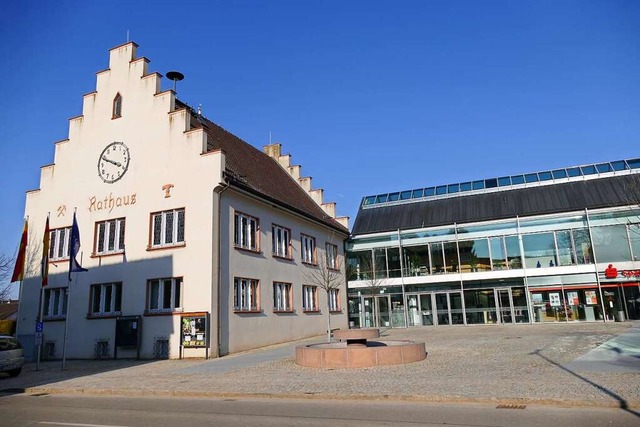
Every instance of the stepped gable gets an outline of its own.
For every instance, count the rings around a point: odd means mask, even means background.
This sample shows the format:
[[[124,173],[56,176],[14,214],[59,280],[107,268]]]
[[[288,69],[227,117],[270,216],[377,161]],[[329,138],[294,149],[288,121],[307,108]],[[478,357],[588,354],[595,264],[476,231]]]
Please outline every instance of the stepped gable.
[[[192,108],[176,99],[176,109],[185,108],[191,113],[191,128],[203,128],[207,136],[207,151],[221,150],[225,153],[226,161],[226,176],[233,185],[241,188],[282,205],[296,212],[319,221],[341,233],[348,234],[348,229],[325,212],[297,182],[273,159],[266,154],[196,112]]]

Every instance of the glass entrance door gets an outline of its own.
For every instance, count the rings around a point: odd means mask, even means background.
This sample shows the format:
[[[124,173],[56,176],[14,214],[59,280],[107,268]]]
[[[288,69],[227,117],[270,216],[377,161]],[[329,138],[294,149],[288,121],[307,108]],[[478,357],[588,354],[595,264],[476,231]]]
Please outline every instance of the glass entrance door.
[[[446,325],[451,324],[451,318],[449,310],[449,299],[447,293],[435,293],[437,325]]]
[[[417,326],[422,325],[420,310],[419,301],[419,295],[413,294],[407,295],[408,319],[408,326]]]
[[[366,329],[367,328],[374,327],[375,323],[373,303],[373,297],[363,297],[363,308],[364,306],[363,315],[363,319],[362,323]]]
[[[408,319],[408,326],[429,326],[434,324],[432,308],[432,293],[427,294],[411,294],[407,295]]]
[[[422,323],[425,326],[434,324],[433,318],[432,299],[432,294],[421,294],[419,297],[420,306],[419,307]]]
[[[389,295],[375,297],[376,303],[376,327],[390,327],[390,308]]]
[[[500,323],[514,323],[515,319],[514,318],[512,296],[510,288],[506,288],[502,289],[495,289],[496,295],[496,300],[498,304],[498,314]]]

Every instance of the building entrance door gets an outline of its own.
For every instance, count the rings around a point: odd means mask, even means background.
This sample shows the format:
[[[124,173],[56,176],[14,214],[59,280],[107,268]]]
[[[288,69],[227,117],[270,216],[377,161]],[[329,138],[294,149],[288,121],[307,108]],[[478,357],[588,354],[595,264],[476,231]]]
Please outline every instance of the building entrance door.
[[[408,316],[409,326],[429,326],[434,324],[432,306],[432,293],[426,294],[411,294],[407,295]]]
[[[451,318],[449,310],[449,299],[447,293],[434,293],[435,298],[436,312],[436,317],[437,325],[442,325],[451,324]]]
[[[375,296],[376,304],[376,318],[375,327],[390,327],[390,308],[391,306],[388,294],[383,296]]]
[[[363,316],[362,323],[363,327],[367,328],[374,327],[375,323],[373,297],[363,297]]]
[[[497,303],[498,314],[499,322],[504,324],[509,323],[515,323],[515,318],[513,308],[513,299],[512,295],[511,288],[495,288],[495,299]]]

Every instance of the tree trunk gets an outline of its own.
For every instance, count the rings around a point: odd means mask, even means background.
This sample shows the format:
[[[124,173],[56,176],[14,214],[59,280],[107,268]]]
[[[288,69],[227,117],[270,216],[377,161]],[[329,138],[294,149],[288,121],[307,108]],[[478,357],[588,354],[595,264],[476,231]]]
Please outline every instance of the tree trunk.
[[[328,302],[327,309],[327,313],[328,319],[327,317],[328,322],[327,341],[329,344],[331,341],[331,315],[329,303]],[[327,292],[327,297],[329,297],[329,295]]]

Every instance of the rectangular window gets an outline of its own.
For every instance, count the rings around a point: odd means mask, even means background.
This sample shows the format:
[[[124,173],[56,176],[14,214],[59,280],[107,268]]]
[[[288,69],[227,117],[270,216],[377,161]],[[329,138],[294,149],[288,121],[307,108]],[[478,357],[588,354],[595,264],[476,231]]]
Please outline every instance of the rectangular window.
[[[301,237],[301,258],[303,262],[311,264],[316,264],[316,245],[315,238],[313,237],[302,234]]]
[[[259,219],[237,212],[236,211],[234,218],[234,246],[255,251],[259,251],[259,241],[258,237],[259,223]]]
[[[327,243],[325,245],[327,267],[330,269],[338,269],[338,248],[335,244]]]
[[[539,233],[535,234],[527,234],[522,236],[524,251],[525,264],[527,268],[553,267],[557,265],[554,235],[553,233]]]
[[[340,305],[339,294],[339,290],[337,289],[330,289],[328,293],[328,303],[329,311],[339,311],[341,310]]]
[[[303,303],[303,311],[318,311],[317,296],[317,287],[313,286],[303,285],[302,289]]]
[[[272,254],[275,256],[291,259],[291,243],[290,238],[291,234],[289,229],[275,225],[272,225]]]
[[[96,284],[91,286],[91,307],[90,314],[94,316],[113,315],[121,314],[122,283],[107,283],[105,284]]]
[[[50,238],[49,257],[51,261],[56,261],[61,260],[68,259],[70,254],[69,240],[71,232],[71,227],[62,228],[54,229],[50,231]]]
[[[292,300],[292,285],[289,283],[274,282],[273,285],[274,305],[273,308],[274,311],[293,311]]]
[[[234,311],[256,311],[260,310],[259,281],[255,279],[239,278],[234,278]]]
[[[96,223],[96,238],[94,252],[97,255],[116,253],[120,253],[124,251],[125,219],[121,218]]]
[[[631,261],[631,255],[629,242],[627,236],[626,225],[615,225],[611,226],[592,227],[593,247],[597,259],[599,263]]]
[[[44,290],[43,318],[48,319],[62,319],[66,317],[67,309],[67,288],[51,288]]]
[[[183,280],[182,278],[162,278],[160,279],[153,279],[148,281],[147,290],[148,297],[147,306],[147,312],[166,312],[181,311],[182,306],[181,303],[182,284]]]
[[[175,209],[152,214],[152,232],[151,247],[161,247],[174,246],[184,244],[184,233],[185,209]],[[121,232],[123,233],[124,227]]]

